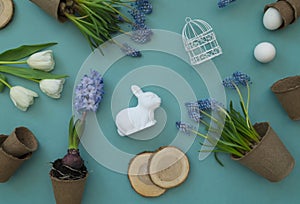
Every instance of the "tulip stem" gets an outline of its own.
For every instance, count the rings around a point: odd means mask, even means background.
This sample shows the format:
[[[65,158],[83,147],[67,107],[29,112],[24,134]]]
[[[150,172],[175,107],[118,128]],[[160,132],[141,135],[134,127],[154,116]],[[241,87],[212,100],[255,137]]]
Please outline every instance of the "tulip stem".
[[[10,90],[12,87],[9,83],[4,80],[0,78],[0,82],[7,86]]]
[[[25,64],[28,62],[26,61],[0,61],[0,64]]]

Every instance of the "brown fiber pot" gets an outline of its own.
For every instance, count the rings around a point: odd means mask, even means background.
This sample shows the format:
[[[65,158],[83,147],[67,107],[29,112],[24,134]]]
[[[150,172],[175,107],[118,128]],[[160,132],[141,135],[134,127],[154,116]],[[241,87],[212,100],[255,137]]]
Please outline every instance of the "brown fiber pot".
[[[61,22],[65,22],[66,20],[67,19],[63,17],[58,15],[58,11],[60,2],[62,0],[29,0],[31,1],[41,8],[43,10],[48,13],[48,14]]]
[[[296,20],[295,16],[295,12],[293,8],[289,2],[280,0],[276,2],[266,5],[264,9],[264,11],[265,13],[268,8],[274,8],[279,11],[280,14],[282,18],[283,22],[283,24],[279,27],[282,28],[283,28],[294,22]]]
[[[2,147],[3,142],[8,138],[8,136],[2,135],[0,135],[0,183],[2,183],[8,181],[9,179],[21,165],[23,162],[31,158],[32,154],[33,153],[30,153],[19,158],[14,156],[10,155],[3,150]]]
[[[283,179],[290,174],[293,169],[295,163],[294,159],[281,141],[277,135],[271,127],[269,123],[265,122],[261,122],[263,123],[258,123],[253,126],[261,137],[262,135],[262,139],[259,144],[255,147],[243,157],[237,158],[232,157],[233,160],[237,161],[243,165],[272,182],[277,182]]]
[[[293,77],[288,77],[280,80],[274,83],[271,88],[272,92],[275,94],[282,106],[285,110],[290,118],[293,120],[300,120],[300,76],[291,76]]]
[[[300,1],[298,0],[279,0],[281,1],[285,1],[290,4],[293,9],[294,13],[295,21],[300,15]]]
[[[52,183],[54,193],[56,202],[56,204],[81,204],[82,199],[85,185],[88,175],[81,179],[75,180],[61,180],[56,178],[52,176],[50,171],[50,176]]]
[[[20,157],[29,153],[32,152],[36,151],[38,147],[38,144],[37,140],[34,135],[30,130],[25,127],[17,127],[3,143],[2,146],[3,150],[9,154],[14,156],[16,157]]]

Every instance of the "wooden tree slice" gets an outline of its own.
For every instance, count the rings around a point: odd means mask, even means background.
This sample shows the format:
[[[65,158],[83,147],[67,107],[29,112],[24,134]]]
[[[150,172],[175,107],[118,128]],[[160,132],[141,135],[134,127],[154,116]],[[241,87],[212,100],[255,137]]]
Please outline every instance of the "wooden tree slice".
[[[145,152],[138,155],[131,160],[128,170],[128,177],[132,187],[137,193],[145,197],[157,197],[161,195],[166,192],[166,189],[161,188],[157,186],[152,182],[148,173],[148,168],[149,160],[153,153],[149,152]]]
[[[0,0],[0,29],[4,28],[12,19],[14,12],[14,8],[13,1],[11,0]]]
[[[169,188],[175,187],[183,183],[187,179],[189,172],[190,167],[189,166],[189,162],[187,156],[182,151],[175,147],[170,146],[168,147],[164,147],[160,149],[155,153],[154,153],[150,159],[149,166],[149,174],[152,181],[155,185],[168,189]]]

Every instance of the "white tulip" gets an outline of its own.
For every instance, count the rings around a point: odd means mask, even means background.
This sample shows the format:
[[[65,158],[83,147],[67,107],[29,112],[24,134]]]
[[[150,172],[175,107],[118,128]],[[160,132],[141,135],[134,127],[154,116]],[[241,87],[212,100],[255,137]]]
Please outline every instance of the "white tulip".
[[[36,69],[47,72],[53,70],[55,65],[55,60],[54,62],[53,54],[52,50],[45,50],[47,51],[38,52],[34,54],[33,54],[27,59],[27,63],[31,68]]]
[[[13,86],[15,87],[11,87],[10,92],[10,97],[16,107],[23,111],[26,111],[29,106],[33,104],[34,100],[34,97],[38,97],[38,94],[32,91],[21,86]]]
[[[60,98],[62,90],[63,90],[63,85],[65,81],[65,79],[42,79],[39,84],[42,91],[43,92],[50,97],[55,98]]]

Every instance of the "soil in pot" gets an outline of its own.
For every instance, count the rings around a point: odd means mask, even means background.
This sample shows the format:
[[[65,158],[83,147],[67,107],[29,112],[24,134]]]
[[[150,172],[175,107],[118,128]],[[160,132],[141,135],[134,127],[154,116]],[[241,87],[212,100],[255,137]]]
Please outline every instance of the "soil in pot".
[[[50,176],[52,183],[54,193],[56,202],[56,204],[80,204],[82,199],[85,185],[87,177],[88,177],[88,173],[87,169],[84,164],[79,169],[75,169],[63,164],[61,159],[57,159],[57,160],[53,162],[53,164],[52,168],[50,172]]]
[[[80,169],[75,169],[65,165],[62,163],[62,159],[58,159],[54,161],[53,164],[50,175],[61,180],[74,180],[84,178],[87,174],[88,173],[87,169],[84,164]]]

